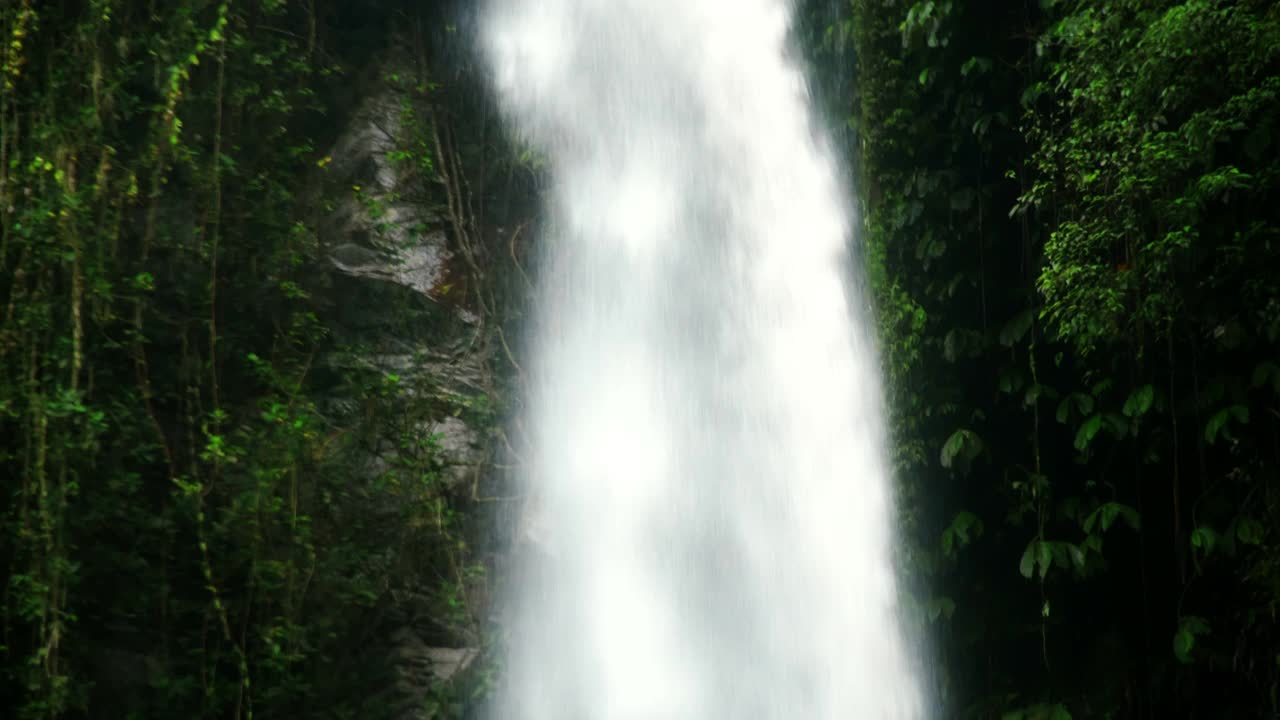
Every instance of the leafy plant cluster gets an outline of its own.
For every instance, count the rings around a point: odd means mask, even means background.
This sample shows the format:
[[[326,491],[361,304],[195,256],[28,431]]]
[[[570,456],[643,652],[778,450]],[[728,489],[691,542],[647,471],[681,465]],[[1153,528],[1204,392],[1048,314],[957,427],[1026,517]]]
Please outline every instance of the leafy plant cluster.
[[[470,202],[460,159],[487,141],[462,142],[448,133],[473,107],[436,117],[448,94],[429,74],[445,43],[444,3],[253,0],[19,0],[0,4],[0,579],[0,715],[7,717],[377,717],[390,711],[370,689],[390,685],[385,658],[372,654],[386,614],[408,588],[425,587],[436,618],[453,634],[475,633],[484,568],[468,543],[474,492],[450,482],[431,423],[452,413],[483,427],[495,426],[500,387],[489,386],[469,395],[439,393],[431,373],[326,364],[326,358],[372,352],[339,331],[318,230],[325,217],[314,190],[332,159],[324,155],[355,103],[352,88],[394,29],[407,36],[421,75],[412,85],[421,130],[403,160],[433,209]],[[428,311],[419,298],[381,309],[410,325]],[[439,224],[454,238],[463,231],[456,216]],[[486,353],[497,321],[482,325]]]
[[[1001,5],[933,0],[851,0],[833,17],[814,11],[817,60],[828,77],[852,71],[852,85],[827,80],[846,104],[851,163],[856,167],[864,221],[862,240],[883,343],[905,535],[904,569],[930,592],[915,597],[919,619],[937,639],[933,692],[950,716],[1018,718],[1280,717],[1280,536],[1280,444],[1280,192],[1280,13],[1274,3],[1251,0],[1053,0]]]

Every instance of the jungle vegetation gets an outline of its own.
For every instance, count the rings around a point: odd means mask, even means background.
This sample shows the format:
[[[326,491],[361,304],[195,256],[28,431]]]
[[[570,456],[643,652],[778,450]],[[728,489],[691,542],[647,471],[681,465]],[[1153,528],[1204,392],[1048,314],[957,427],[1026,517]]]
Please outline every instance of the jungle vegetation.
[[[495,386],[464,394],[440,392],[438,377],[330,360],[392,351],[347,329],[352,312],[375,311],[393,325],[382,334],[406,344],[425,333],[432,309],[413,293],[354,296],[333,283],[332,264],[318,236],[334,205],[354,201],[387,224],[394,219],[358,186],[332,187],[325,174],[345,160],[328,154],[363,98],[393,84],[401,90],[400,144],[387,152],[434,226],[408,228],[408,238],[443,230],[459,250],[479,249],[477,223],[456,199],[465,182],[481,194],[487,171],[513,186],[495,131],[486,139],[459,34],[446,3],[254,0],[5,0],[0,6],[0,433],[0,716],[7,718],[392,717],[395,701],[382,696],[397,680],[383,652],[388,620],[410,596],[421,598],[443,635],[474,635],[481,615],[475,600],[485,569],[470,541],[478,494],[447,482],[437,438],[422,431],[424,421],[444,415],[465,417],[476,427],[495,427],[503,392]],[[493,353],[495,284],[474,282],[453,295],[482,317],[472,346],[484,363]],[[403,75],[377,71],[389,54],[410,69]],[[483,164],[472,157],[488,147],[501,159]]]
[[[447,482],[434,439],[417,432],[424,417],[464,414],[507,448],[502,419],[516,402],[519,369],[501,329],[520,315],[523,250],[491,230],[532,219],[543,168],[504,137],[465,43],[474,3],[386,0],[3,0],[0,7],[0,716],[20,718],[391,718],[379,695],[390,669],[370,651],[387,610],[414,584],[450,632],[483,634],[488,502]],[[929,637],[929,687],[948,718],[1280,718],[1280,106],[1280,5],[1264,0],[1044,0],[997,4],[945,0],[802,1],[797,37],[814,66],[814,88],[845,152],[859,211],[859,245],[883,350],[903,540],[900,560],[915,620]],[[499,380],[469,397],[425,392],[433,378],[322,364],[318,357],[377,353],[343,333],[318,236],[327,206],[360,191],[324,183],[336,136],[363,96],[391,82],[405,87],[407,142],[393,152],[421,198],[467,263],[462,301],[482,318],[477,349]],[[439,717],[466,716],[500,668],[486,655],[479,679],[432,699]],[[378,60],[392,48],[412,59],[413,76],[380,76]],[[428,313],[408,297],[390,312],[410,335]],[[358,453],[393,446],[395,461],[370,478]]]
[[[855,0],[809,14],[807,30],[823,73],[826,103],[844,123],[846,144],[859,184],[866,256],[888,380],[904,533],[903,572],[917,582],[917,614],[933,638],[933,690],[952,718],[1280,718],[1280,364],[1280,4],[1255,0],[1047,0],[1013,3],[969,3],[950,0]]]

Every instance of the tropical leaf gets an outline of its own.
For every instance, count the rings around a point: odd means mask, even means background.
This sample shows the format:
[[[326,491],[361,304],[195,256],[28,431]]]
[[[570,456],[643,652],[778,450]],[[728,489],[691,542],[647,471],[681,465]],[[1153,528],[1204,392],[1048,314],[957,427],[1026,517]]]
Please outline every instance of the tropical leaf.
[[[944,555],[950,556],[957,547],[964,547],[971,542],[971,532],[976,535],[981,535],[984,529],[982,521],[975,515],[966,511],[961,511],[956,515],[951,524],[942,534],[941,542]]]
[[[950,620],[954,614],[956,607],[954,600],[949,597],[943,596],[936,596],[931,598],[927,606],[927,612],[930,622],[936,621],[940,618]]]
[[[1206,555],[1212,553],[1217,544],[1218,536],[1216,532],[1211,527],[1205,526],[1201,526],[1196,528],[1192,533],[1190,541],[1192,546]]]
[[[1090,444],[1102,426],[1103,418],[1101,415],[1094,415],[1082,424],[1075,438],[1074,445],[1077,450],[1084,451]]]
[[[1247,407],[1240,405],[1231,405],[1216,412],[1206,424],[1204,435],[1206,443],[1213,444],[1220,436],[1232,440],[1229,424],[1233,421],[1243,425],[1249,422],[1249,411]]]
[[[1243,543],[1249,545],[1261,545],[1264,535],[1264,529],[1261,523],[1250,517],[1246,516],[1239,519],[1236,528],[1236,536]]]
[[[1012,347],[1026,335],[1032,325],[1033,317],[1032,309],[1028,308],[1019,313],[1007,322],[1000,331],[998,337],[1000,344],[1006,347]]]
[[[1175,657],[1182,663],[1191,663],[1191,653],[1195,646],[1198,637],[1209,634],[1210,629],[1205,619],[1195,616],[1185,616],[1180,618],[1179,625],[1173,639],[1173,649]]]
[[[1108,531],[1116,519],[1121,518],[1134,530],[1140,529],[1140,516],[1137,510],[1127,505],[1116,502],[1107,502],[1100,506],[1087,516],[1083,523],[1083,528],[1086,533],[1092,533],[1096,527],[1100,527],[1103,532]]]
[[[1027,545],[1020,560],[1019,569],[1021,575],[1025,578],[1030,579],[1034,572],[1036,562],[1036,558],[1035,554],[1038,541],[1034,540]]]
[[[1125,416],[1132,417],[1139,417],[1147,413],[1153,403],[1155,393],[1152,385],[1148,384],[1141,387],[1133,391],[1125,403],[1122,410]]]
[[[967,464],[977,457],[982,451],[983,445],[980,437],[972,431],[965,429],[957,429],[944,444],[940,454],[940,460],[943,467],[948,468],[956,467],[962,469],[967,468]]]

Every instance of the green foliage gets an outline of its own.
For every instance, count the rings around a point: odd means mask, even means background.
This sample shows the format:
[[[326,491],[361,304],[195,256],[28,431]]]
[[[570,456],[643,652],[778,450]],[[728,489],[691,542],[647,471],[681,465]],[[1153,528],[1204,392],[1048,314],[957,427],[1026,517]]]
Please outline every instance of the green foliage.
[[[975,515],[966,511],[960,511],[955,517],[951,524],[942,534],[941,543],[943,554],[949,556],[971,543],[976,536],[980,536],[984,531],[984,526],[981,520]]]
[[[1175,657],[1182,663],[1191,663],[1191,653],[1195,646],[1197,637],[1210,634],[1210,630],[1203,618],[1192,616],[1180,618],[1178,628],[1173,640],[1173,649]]]
[[[424,587],[445,632],[474,633],[475,595],[485,572],[468,543],[473,492],[448,480],[438,440],[422,428],[457,411],[495,425],[494,398],[441,401],[429,372],[398,379],[374,368],[334,369],[323,360],[354,353],[326,296],[313,177],[332,161],[315,149],[333,144],[334,119],[351,110],[344,65],[362,63],[374,50],[344,3],[192,0],[145,3],[21,1],[0,6],[4,92],[0,96],[0,560],[4,563],[0,639],[0,715],[7,717],[379,717],[389,714],[368,689],[389,686],[387,661],[365,649],[379,621],[411,583]],[[404,161],[432,188],[438,153],[425,149],[419,132]],[[442,3],[397,7],[427,25],[438,21]],[[375,27],[390,19],[390,6],[359,9]],[[416,318],[408,302],[397,317]],[[446,204],[427,193],[427,208]]]
[[[941,465],[946,468],[953,467],[967,469],[972,460],[976,459],[982,450],[982,441],[974,432],[964,429],[959,429],[954,432],[943,445],[940,457]]]
[[[1269,716],[1280,712],[1280,670],[1273,657],[1280,630],[1270,610],[1280,599],[1280,557],[1271,528],[1280,525],[1280,485],[1274,439],[1280,431],[1280,282],[1280,153],[1280,19],[1272,3],[1205,0],[1062,0],[994,7],[920,0],[850,0],[828,23],[814,60],[824,74],[853,71],[853,83],[820,82],[841,89],[861,207],[863,252],[884,348],[893,448],[910,585],[933,590],[924,618],[965,617],[940,635],[936,697],[955,717],[1084,717]],[[1173,635],[1173,649],[1148,640]]]
[[[1060,219],[1045,245],[1046,264],[1038,282],[1048,301],[1045,312],[1085,354],[1134,332],[1149,333],[1156,342],[1193,297],[1248,274],[1244,264],[1264,255],[1277,232],[1252,211],[1277,187],[1265,148],[1270,147],[1280,80],[1275,74],[1277,31],[1257,4],[1225,5],[1210,2],[1156,3],[1127,2],[1105,12],[1087,5],[1051,24],[1040,43],[1051,54],[1047,74],[1062,99],[1052,110],[1029,113],[1029,136],[1038,144],[1033,160],[1043,175],[1022,198],[1022,208],[1052,202]],[[1206,280],[1190,293],[1178,280],[1190,273],[1202,273]],[[1203,247],[1217,247],[1220,251],[1206,255]]]

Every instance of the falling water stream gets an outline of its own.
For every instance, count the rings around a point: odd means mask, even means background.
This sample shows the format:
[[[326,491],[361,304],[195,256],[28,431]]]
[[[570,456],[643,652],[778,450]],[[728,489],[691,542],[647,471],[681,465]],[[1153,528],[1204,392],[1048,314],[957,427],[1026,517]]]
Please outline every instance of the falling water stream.
[[[850,285],[851,216],[829,151],[815,122],[802,72],[787,48],[791,9],[787,0],[490,0],[482,39],[498,92],[516,130],[547,157],[554,180],[530,353],[528,411],[522,423],[533,439],[522,477],[529,500],[527,533],[538,549],[523,559],[512,586],[506,673],[495,715],[502,720],[873,720],[924,717],[910,650],[901,632],[892,556],[892,499],[885,465],[878,369],[864,311]]]

